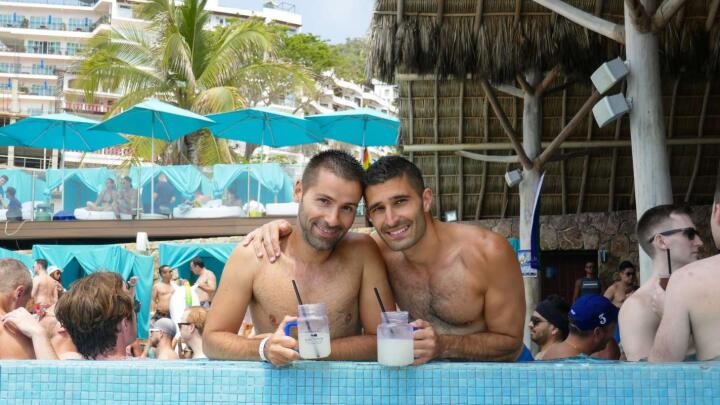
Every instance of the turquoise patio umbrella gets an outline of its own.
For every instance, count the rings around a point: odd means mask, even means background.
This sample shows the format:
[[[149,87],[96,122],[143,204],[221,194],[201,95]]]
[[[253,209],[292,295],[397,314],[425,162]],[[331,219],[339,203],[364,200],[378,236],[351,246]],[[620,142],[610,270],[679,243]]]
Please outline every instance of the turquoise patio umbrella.
[[[347,110],[305,117],[307,120],[317,124],[323,137],[363,147],[374,146],[384,146],[397,145],[398,141],[400,124],[399,119],[366,107],[361,109]]]
[[[155,99],[148,99],[115,116],[110,118],[95,126],[92,130],[104,130],[115,131],[131,135],[151,138],[151,162],[154,169],[154,140],[158,139],[167,142],[177,140],[183,136],[209,126],[215,122],[201,115]],[[152,196],[154,192],[154,185],[151,181],[151,213],[154,213],[154,202]],[[154,178],[154,170],[151,178]]]
[[[22,145],[33,148],[66,149],[89,152],[104,148],[126,143],[127,139],[116,133],[107,131],[97,131],[89,130],[99,122],[83,117],[66,113],[60,113],[29,117],[2,128],[2,133],[21,142]],[[60,166],[64,170],[64,158]],[[63,186],[62,196],[64,202],[64,187]]]

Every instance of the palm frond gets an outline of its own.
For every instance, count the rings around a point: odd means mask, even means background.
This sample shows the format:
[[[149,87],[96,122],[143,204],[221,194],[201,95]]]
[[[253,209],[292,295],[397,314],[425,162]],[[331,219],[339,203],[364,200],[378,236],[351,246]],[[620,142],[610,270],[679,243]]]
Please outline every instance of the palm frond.
[[[200,114],[207,114],[220,112],[231,111],[241,108],[247,105],[247,101],[240,92],[238,87],[226,86],[215,87],[202,91],[199,95],[195,97],[194,102],[192,106],[192,110]]]

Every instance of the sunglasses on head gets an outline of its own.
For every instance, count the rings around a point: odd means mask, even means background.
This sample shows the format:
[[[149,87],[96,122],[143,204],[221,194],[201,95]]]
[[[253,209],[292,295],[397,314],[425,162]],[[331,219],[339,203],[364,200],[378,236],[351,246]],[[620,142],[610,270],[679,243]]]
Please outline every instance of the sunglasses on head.
[[[540,324],[541,323],[546,321],[540,318],[535,316],[531,316],[530,321],[531,324],[536,325]]]
[[[669,236],[674,235],[672,234],[682,233],[689,241],[693,241],[699,234],[697,230],[693,227],[684,228],[674,229],[666,231],[660,232],[653,236],[647,243],[652,243],[656,235]]]

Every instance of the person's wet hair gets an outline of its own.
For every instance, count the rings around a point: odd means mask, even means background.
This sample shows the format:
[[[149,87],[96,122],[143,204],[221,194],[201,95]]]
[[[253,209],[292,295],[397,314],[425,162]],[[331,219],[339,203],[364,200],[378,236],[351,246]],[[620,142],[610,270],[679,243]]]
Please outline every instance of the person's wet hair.
[[[425,187],[422,175],[418,167],[408,160],[400,156],[384,156],[379,159],[369,167],[365,175],[365,181],[367,186],[378,185],[399,177],[404,177],[417,193],[418,195],[422,195]]]
[[[32,279],[26,266],[21,262],[15,259],[0,259],[0,294],[4,295],[12,292],[16,288],[21,285],[25,287],[26,294],[30,294],[32,287]]]
[[[638,221],[636,229],[637,238],[643,250],[647,254],[652,258],[655,254],[655,250],[652,243],[652,238],[662,229],[658,229],[669,220],[671,215],[684,215],[691,216],[692,212],[688,206],[671,204],[657,206],[649,209],[642,215]]]
[[[310,188],[315,185],[321,169],[327,170],[336,176],[349,181],[357,181],[364,190],[364,171],[359,161],[348,153],[340,150],[331,149],[319,153],[312,157],[305,169],[302,176],[302,181],[303,194]]]
[[[56,305],[56,317],[69,334],[79,353],[85,358],[94,359],[113,350],[117,341],[119,324],[126,319],[133,320],[133,300],[129,293],[124,288],[124,282],[121,276],[116,273],[102,271],[94,273],[75,282],[69,291],[61,296]]]

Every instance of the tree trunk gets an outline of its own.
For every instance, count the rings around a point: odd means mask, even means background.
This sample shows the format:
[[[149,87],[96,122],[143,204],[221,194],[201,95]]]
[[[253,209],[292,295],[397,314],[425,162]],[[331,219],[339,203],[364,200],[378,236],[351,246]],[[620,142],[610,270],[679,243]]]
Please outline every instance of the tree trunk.
[[[245,145],[244,158],[248,163],[253,153],[259,146],[259,145],[254,144],[250,143],[246,143]]]
[[[661,204],[668,204],[673,202],[666,142],[660,76],[658,38],[653,32],[643,33],[639,32],[633,23],[626,3],[625,10],[626,54],[630,69],[630,73],[627,79],[627,96],[632,98],[633,107],[630,113],[630,121],[632,156],[636,202],[636,211],[638,219],[648,209]],[[651,260],[640,248],[640,277],[641,283],[648,279],[652,273]],[[641,0],[648,13],[653,15],[657,6],[656,0]]]

